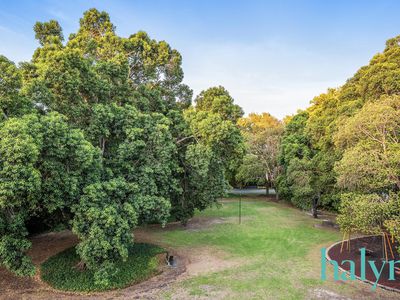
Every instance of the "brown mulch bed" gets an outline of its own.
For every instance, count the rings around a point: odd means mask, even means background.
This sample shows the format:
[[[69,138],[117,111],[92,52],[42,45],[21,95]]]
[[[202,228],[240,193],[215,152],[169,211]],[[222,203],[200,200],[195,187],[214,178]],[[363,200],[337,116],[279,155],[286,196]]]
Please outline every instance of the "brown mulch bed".
[[[327,254],[330,259],[338,262],[339,266],[346,271],[350,271],[350,264],[348,263],[341,265],[342,260],[351,260],[355,262],[355,272],[356,276],[360,277],[361,254],[359,249],[366,248],[367,250],[365,268],[365,274],[366,280],[375,283],[376,278],[368,262],[373,260],[378,271],[380,271],[384,260],[385,255],[383,250],[382,235],[374,236],[359,237],[351,240],[350,247],[350,251],[346,250],[347,243],[344,244],[343,250],[341,253],[341,243],[337,243],[329,249]],[[394,289],[400,291],[400,275],[395,274],[395,280],[389,280],[389,272],[390,270],[388,262],[385,265],[379,279],[378,284],[379,284],[390,289]],[[388,260],[400,260],[400,256],[397,250],[399,244],[395,242],[392,246],[394,255],[393,259],[388,248]],[[400,263],[395,266],[400,267]]]

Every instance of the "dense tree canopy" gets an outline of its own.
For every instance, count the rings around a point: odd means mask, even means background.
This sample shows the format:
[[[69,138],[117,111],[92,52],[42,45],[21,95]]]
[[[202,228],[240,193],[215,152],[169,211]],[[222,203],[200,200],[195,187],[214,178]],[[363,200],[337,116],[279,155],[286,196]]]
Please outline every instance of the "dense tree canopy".
[[[195,106],[191,107],[192,91],[183,83],[182,56],[166,42],[153,40],[144,32],[138,32],[126,38],[116,35],[115,28],[106,12],[90,9],[82,17],[78,31],[70,36],[65,42],[61,27],[57,21],[39,22],[34,25],[35,36],[41,46],[34,52],[31,62],[24,62],[17,66],[2,55],[0,58],[0,263],[21,276],[34,274],[33,265],[25,254],[30,245],[28,235],[38,228],[52,228],[61,224],[73,230],[80,240],[77,251],[82,260],[79,267],[94,269],[97,284],[107,286],[115,271],[115,261],[127,259],[129,245],[133,242],[132,230],[138,225],[151,222],[165,223],[172,218],[186,223],[196,210],[208,207],[226,192],[227,176],[243,156],[243,139],[235,121],[244,114],[223,87],[213,88],[201,93]]]
[[[310,107],[291,118],[286,125],[280,148],[280,163],[283,170],[279,178],[278,190],[281,196],[304,208],[317,199],[317,204],[329,209],[339,209],[340,215],[337,219],[344,232],[357,231],[368,233],[390,232],[399,239],[400,214],[398,208],[400,157],[400,128],[399,124],[400,110],[400,46],[398,42],[400,38],[396,37],[387,41],[385,51],[374,56],[368,65],[361,68],[339,89],[329,89],[326,93],[314,98]]]
[[[335,140],[338,147],[344,150],[343,156],[341,160],[337,162],[335,169],[337,176],[337,182],[340,187],[354,191],[370,191],[368,192],[381,191],[400,190],[400,96],[385,96],[374,102],[366,103],[361,110],[348,120],[345,124],[341,126],[335,137]]]
[[[100,152],[85,139],[84,135],[80,130],[71,128],[66,121],[65,117],[55,112],[42,116],[31,113],[18,118],[9,118],[0,125],[0,197],[1,219],[0,257],[5,265],[18,274],[31,274],[33,270],[28,258],[22,254],[28,248],[30,244],[26,237],[29,228],[25,228],[25,223],[31,216],[40,216],[48,223],[61,222],[69,223],[71,206],[77,203],[84,186],[99,180],[100,170]]]

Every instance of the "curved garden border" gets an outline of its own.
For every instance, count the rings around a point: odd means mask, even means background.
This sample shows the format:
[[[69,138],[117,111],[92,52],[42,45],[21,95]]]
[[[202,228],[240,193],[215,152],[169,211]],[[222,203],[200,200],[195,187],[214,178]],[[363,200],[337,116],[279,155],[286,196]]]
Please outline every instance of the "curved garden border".
[[[55,288],[45,281],[39,276],[38,280],[47,288],[41,292],[49,292],[48,297],[58,297],[61,299],[65,297],[81,297],[87,299],[97,299],[101,297],[117,299],[123,299],[127,298],[137,299],[146,298],[154,292],[160,290],[176,281],[180,276],[186,272],[187,261],[186,257],[181,255],[174,251],[168,251],[171,255],[172,253],[177,261],[177,265],[175,267],[171,267],[165,264],[160,264],[159,267],[158,273],[144,280],[127,286],[122,288],[118,288],[101,291],[93,291],[89,292],[65,290]],[[29,292],[37,292],[35,290]]]
[[[342,241],[338,241],[327,248],[325,254],[325,259],[329,262],[332,260],[334,260],[330,257],[329,253],[332,248],[342,243]],[[396,288],[387,286],[379,283],[377,283],[376,286],[378,286],[383,289],[399,293],[400,292],[400,288]],[[356,275],[355,277],[360,281],[366,283],[370,285],[374,285],[375,283],[370,280],[366,279],[365,280]],[[361,238],[370,237],[375,237],[378,235],[366,235],[368,236],[355,237],[350,239],[351,241],[356,240]],[[348,270],[343,269],[339,264],[339,270],[342,272],[348,272]]]

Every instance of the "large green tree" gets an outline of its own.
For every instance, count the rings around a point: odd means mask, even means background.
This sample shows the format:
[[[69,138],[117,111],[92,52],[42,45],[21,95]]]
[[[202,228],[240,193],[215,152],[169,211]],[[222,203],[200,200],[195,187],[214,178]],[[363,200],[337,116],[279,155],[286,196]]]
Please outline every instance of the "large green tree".
[[[280,141],[283,129],[282,123],[279,120],[267,113],[259,114],[252,114],[239,120],[239,124],[246,141],[248,154],[238,171],[236,178],[246,182],[247,180],[242,176],[246,173],[254,173],[250,178],[259,176],[259,169],[263,170],[262,182],[266,187],[267,196],[270,188],[275,188],[276,180],[279,172],[278,161],[278,157]],[[250,167],[253,167],[253,171],[251,171]]]
[[[166,223],[170,216],[186,223],[196,209],[203,209],[213,204],[227,189],[226,175],[237,164],[243,152],[242,138],[235,121],[243,114],[224,88],[216,88],[202,94],[213,107],[191,107],[192,91],[183,83],[182,56],[166,42],[153,40],[145,32],[139,32],[126,38],[118,36],[108,14],[91,8],[81,17],[79,29],[64,42],[61,26],[55,21],[39,22],[33,27],[40,46],[34,53],[31,61],[22,63],[18,66],[0,55],[0,211],[0,260],[6,267],[20,275],[33,274],[33,267],[25,253],[31,245],[27,237],[39,223],[51,228],[59,223],[71,228],[80,240],[77,250],[81,258],[80,267],[94,269],[97,283],[107,287],[115,271],[115,261],[126,259],[129,245],[133,242],[132,230],[135,226],[150,222]]]
[[[183,175],[181,179],[182,196],[175,199],[173,212],[184,222],[193,214],[195,208],[203,209],[216,202],[218,198],[224,195],[229,186],[228,181],[229,177],[239,165],[244,154],[244,142],[236,121],[242,114],[240,107],[235,104],[227,91],[222,87],[214,87],[200,93],[196,100],[196,105],[184,111],[184,121],[188,126],[183,137],[177,141],[178,147],[184,156],[180,156]],[[200,104],[207,94],[207,106]],[[234,117],[225,111],[238,111]],[[221,97],[230,101],[221,103]]]

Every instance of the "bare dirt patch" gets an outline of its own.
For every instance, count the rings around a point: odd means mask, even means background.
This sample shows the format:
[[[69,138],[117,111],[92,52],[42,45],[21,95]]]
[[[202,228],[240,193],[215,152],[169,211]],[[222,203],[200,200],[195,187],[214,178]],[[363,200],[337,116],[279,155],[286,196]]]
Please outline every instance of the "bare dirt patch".
[[[351,300],[350,298],[344,297],[337,294],[333,292],[326,289],[320,288],[316,288],[318,289],[314,289],[311,294],[312,299],[319,299],[342,300]]]
[[[184,249],[180,250],[188,260],[187,269],[185,275],[186,277],[195,276],[207,273],[211,273],[223,270],[237,266],[243,264],[243,261],[237,260],[228,259],[226,253],[222,251],[209,247],[202,247],[201,248],[197,248],[193,252],[193,248],[189,249]]]
[[[76,244],[78,239],[69,231],[63,231],[61,232],[48,233],[35,236],[31,238],[32,244],[32,248],[28,251],[28,255],[31,257],[34,264],[39,265],[44,262],[47,258]],[[3,268],[0,268],[0,299],[9,299],[13,298],[21,291],[28,294],[43,288],[47,289],[46,285],[42,283],[38,274],[31,278],[27,277],[18,277]]]
[[[169,223],[163,228],[158,224],[147,225],[136,229],[134,233],[135,237],[139,237],[150,242],[150,240],[154,240],[152,233],[159,231],[180,230],[192,231],[203,230],[212,226],[220,224],[229,223],[234,218],[214,217],[194,217],[187,223],[186,227],[179,222],[173,222]]]

